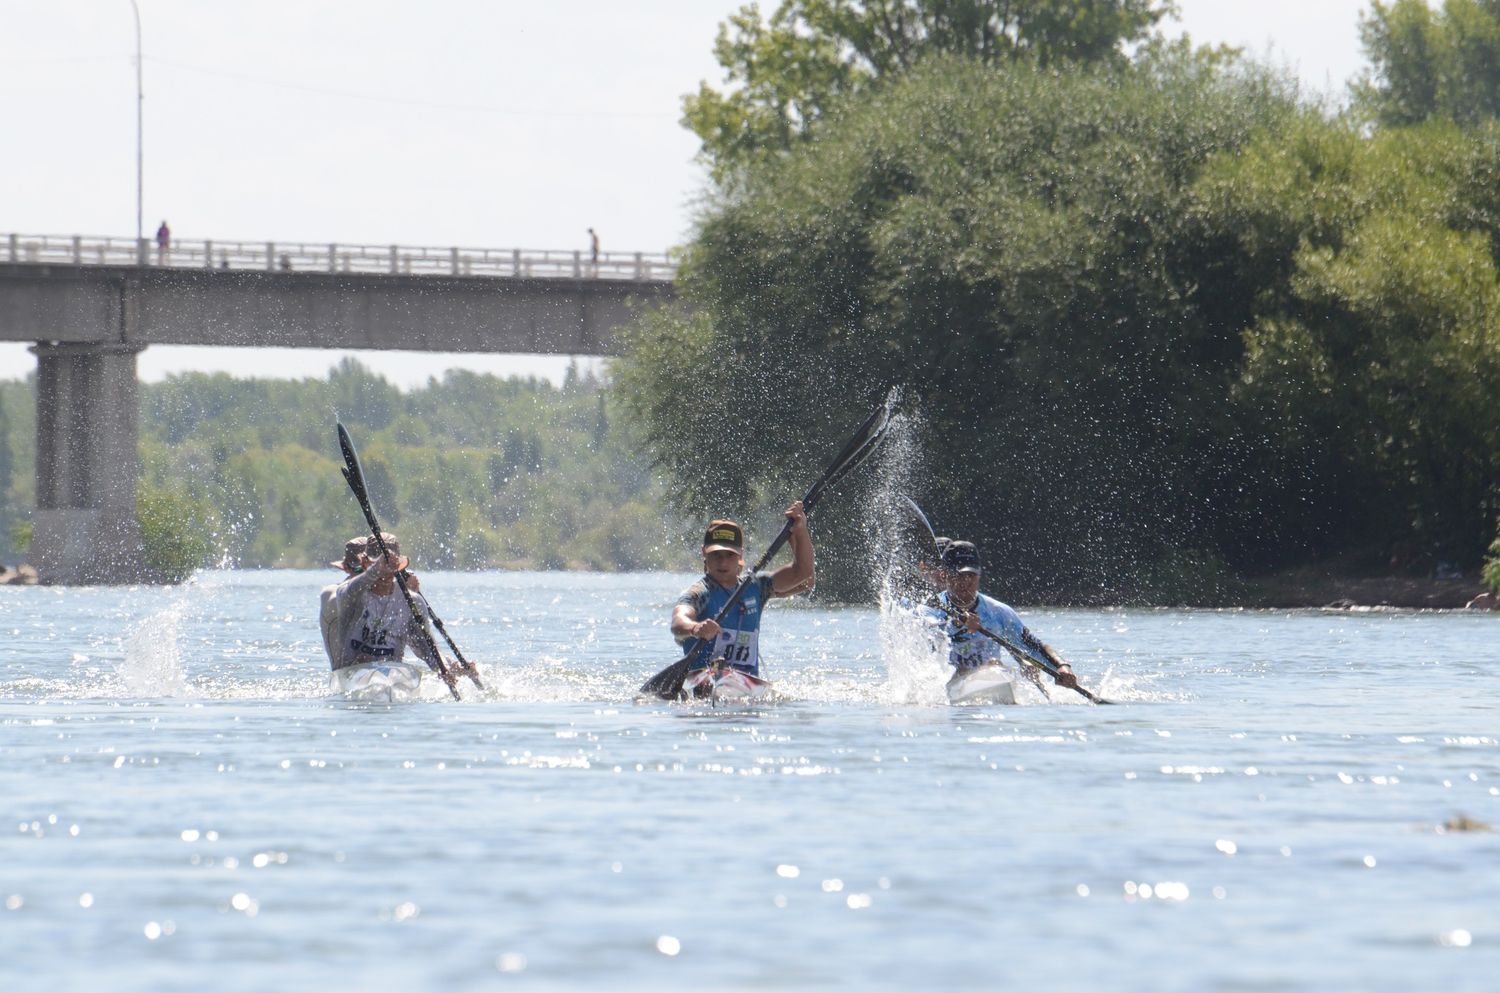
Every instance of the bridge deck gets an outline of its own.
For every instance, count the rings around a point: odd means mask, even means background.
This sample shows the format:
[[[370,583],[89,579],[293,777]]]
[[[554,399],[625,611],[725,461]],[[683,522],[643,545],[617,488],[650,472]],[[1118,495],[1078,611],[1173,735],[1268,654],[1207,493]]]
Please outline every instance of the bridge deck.
[[[505,249],[227,240],[172,240],[165,252],[146,239],[75,235],[38,235],[12,233],[5,237],[4,258],[11,263],[92,266],[144,266],[178,268],[455,276],[672,281],[677,265],[668,253],[600,252],[597,259],[580,250]]]

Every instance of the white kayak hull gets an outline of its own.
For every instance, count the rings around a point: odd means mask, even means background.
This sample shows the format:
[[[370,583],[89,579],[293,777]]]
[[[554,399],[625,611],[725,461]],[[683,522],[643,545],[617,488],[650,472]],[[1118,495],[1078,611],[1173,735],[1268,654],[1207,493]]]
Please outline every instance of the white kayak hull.
[[[683,689],[688,699],[711,700],[715,702],[748,701],[763,699],[772,693],[772,685],[769,681],[729,667],[709,668],[690,672],[684,680]]]
[[[331,673],[331,683],[333,690],[352,699],[382,702],[395,702],[419,699],[421,678],[426,667],[403,661],[373,661],[344,667]]]
[[[1011,670],[1000,664],[993,663],[956,672],[946,685],[949,702],[953,704],[994,704],[1007,705],[1016,703],[1015,677]]]

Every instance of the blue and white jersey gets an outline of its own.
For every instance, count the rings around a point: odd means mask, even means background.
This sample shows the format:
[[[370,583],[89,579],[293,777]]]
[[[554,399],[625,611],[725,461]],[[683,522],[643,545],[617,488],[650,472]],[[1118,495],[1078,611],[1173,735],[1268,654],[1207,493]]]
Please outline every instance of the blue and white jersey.
[[[960,622],[948,616],[945,610],[955,610],[949,595],[945,590],[936,597],[941,607],[928,609],[928,616],[943,625],[949,641],[949,663],[960,670],[973,669],[990,661],[1009,657],[1003,647],[987,635],[970,631]],[[1007,605],[984,594],[979,594],[972,612],[978,614],[980,625],[1005,639],[1015,648],[1029,655],[1037,651],[1030,646],[1037,640],[1030,633],[1015,610]]]
[[[712,661],[722,659],[733,668],[755,675],[759,675],[758,633],[761,616],[765,604],[773,595],[773,579],[771,573],[756,573],[750,580],[738,601],[719,622],[722,630],[716,639],[700,643],[689,667],[690,671],[706,668]],[[725,589],[705,575],[679,597],[677,604],[690,607],[695,621],[715,618],[733,593],[733,588]],[[678,639],[684,650],[692,639]]]

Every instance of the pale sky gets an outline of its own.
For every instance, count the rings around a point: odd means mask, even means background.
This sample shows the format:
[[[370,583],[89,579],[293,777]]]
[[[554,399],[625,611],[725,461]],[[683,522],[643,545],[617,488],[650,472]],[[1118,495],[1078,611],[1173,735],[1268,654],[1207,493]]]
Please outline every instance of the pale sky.
[[[717,27],[742,0],[423,0],[139,0],[144,60],[144,234],[167,218],[176,238],[546,249],[585,249],[588,227],[597,228],[605,251],[660,251],[687,240],[704,173],[694,161],[697,140],[679,124],[682,96],[703,81],[723,82],[711,50]],[[130,0],[0,0],[0,233],[134,236],[137,211],[135,25]],[[1189,32],[1198,43],[1230,43],[1295,70],[1311,89],[1338,95],[1362,66],[1356,22],[1369,0],[1177,0],[1183,15],[1168,33]],[[321,375],[342,353],[296,350],[191,349],[154,346],[140,355],[140,375],[149,380],[189,367],[257,375]],[[558,375],[566,359],[361,353],[359,359],[406,387],[455,364],[478,370]],[[0,378],[20,377],[35,365],[24,345],[0,344]]]

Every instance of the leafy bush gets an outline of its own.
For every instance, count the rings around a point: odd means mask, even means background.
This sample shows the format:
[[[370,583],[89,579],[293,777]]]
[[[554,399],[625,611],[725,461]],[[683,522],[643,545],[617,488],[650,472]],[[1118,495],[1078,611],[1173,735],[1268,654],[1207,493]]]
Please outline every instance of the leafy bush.
[[[1486,560],[1483,570],[1483,580],[1492,592],[1500,594],[1500,522],[1497,522],[1497,531],[1496,538],[1489,547],[1490,557]]]
[[[216,534],[219,529],[218,515],[211,503],[185,495],[182,491],[142,484],[137,490],[137,514],[141,529],[147,567],[153,580],[171,583],[181,582],[195,570],[209,563],[216,550]]]
[[[29,550],[33,533],[33,522],[28,519],[16,520],[12,525],[10,532],[11,547],[18,553],[24,553]]]

